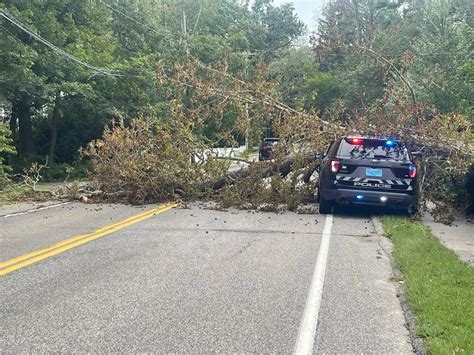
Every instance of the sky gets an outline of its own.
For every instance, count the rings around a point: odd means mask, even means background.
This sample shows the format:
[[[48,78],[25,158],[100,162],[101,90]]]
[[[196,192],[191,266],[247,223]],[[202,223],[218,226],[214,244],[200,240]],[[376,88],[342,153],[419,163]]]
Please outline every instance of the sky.
[[[316,15],[320,13],[321,7],[325,0],[274,0],[274,4],[278,5],[284,3],[288,3],[288,2],[293,4],[297,13],[299,17],[307,26],[309,31],[314,30],[316,25]]]

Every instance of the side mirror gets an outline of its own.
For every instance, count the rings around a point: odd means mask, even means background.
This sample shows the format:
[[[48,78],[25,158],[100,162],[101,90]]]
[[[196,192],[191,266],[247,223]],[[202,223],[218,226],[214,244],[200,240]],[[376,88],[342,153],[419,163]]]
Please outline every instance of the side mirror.
[[[325,156],[325,154],[321,153],[317,153],[315,156],[315,160],[317,160],[321,161]]]

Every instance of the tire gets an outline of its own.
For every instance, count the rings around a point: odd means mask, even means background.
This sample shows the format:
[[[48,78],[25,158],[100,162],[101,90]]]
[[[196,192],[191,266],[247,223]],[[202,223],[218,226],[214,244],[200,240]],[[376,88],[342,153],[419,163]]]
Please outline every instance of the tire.
[[[407,210],[407,213],[409,217],[413,217],[417,215],[419,209],[418,207],[418,203],[413,203],[415,204],[410,205]]]
[[[320,195],[319,198],[319,213],[322,214],[328,214],[332,213],[333,209],[333,205],[332,202],[325,199]]]

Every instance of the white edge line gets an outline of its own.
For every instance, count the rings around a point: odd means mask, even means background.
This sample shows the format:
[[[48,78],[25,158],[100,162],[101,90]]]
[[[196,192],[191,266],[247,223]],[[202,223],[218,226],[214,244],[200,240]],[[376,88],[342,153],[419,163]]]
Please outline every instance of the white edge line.
[[[319,250],[309,291],[296,342],[294,350],[294,354],[312,354],[318,319],[323,290],[327,260],[328,256],[333,218],[333,214],[328,214],[326,218]]]
[[[17,216],[26,214],[33,213],[43,210],[44,210],[69,204],[71,203],[69,200],[68,202],[64,202],[57,204],[50,205],[33,209],[25,211],[14,213],[4,215],[0,216],[0,217],[5,218]]]

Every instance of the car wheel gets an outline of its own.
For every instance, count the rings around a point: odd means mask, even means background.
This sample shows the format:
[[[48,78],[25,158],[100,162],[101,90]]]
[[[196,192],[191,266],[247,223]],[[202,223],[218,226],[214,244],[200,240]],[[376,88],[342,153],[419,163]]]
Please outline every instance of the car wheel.
[[[333,207],[333,206],[332,202],[325,199],[321,196],[319,196],[319,213],[322,214],[328,214],[332,213]]]
[[[418,212],[418,203],[413,203],[415,204],[410,205],[407,210],[408,215],[411,217],[415,216]]]

